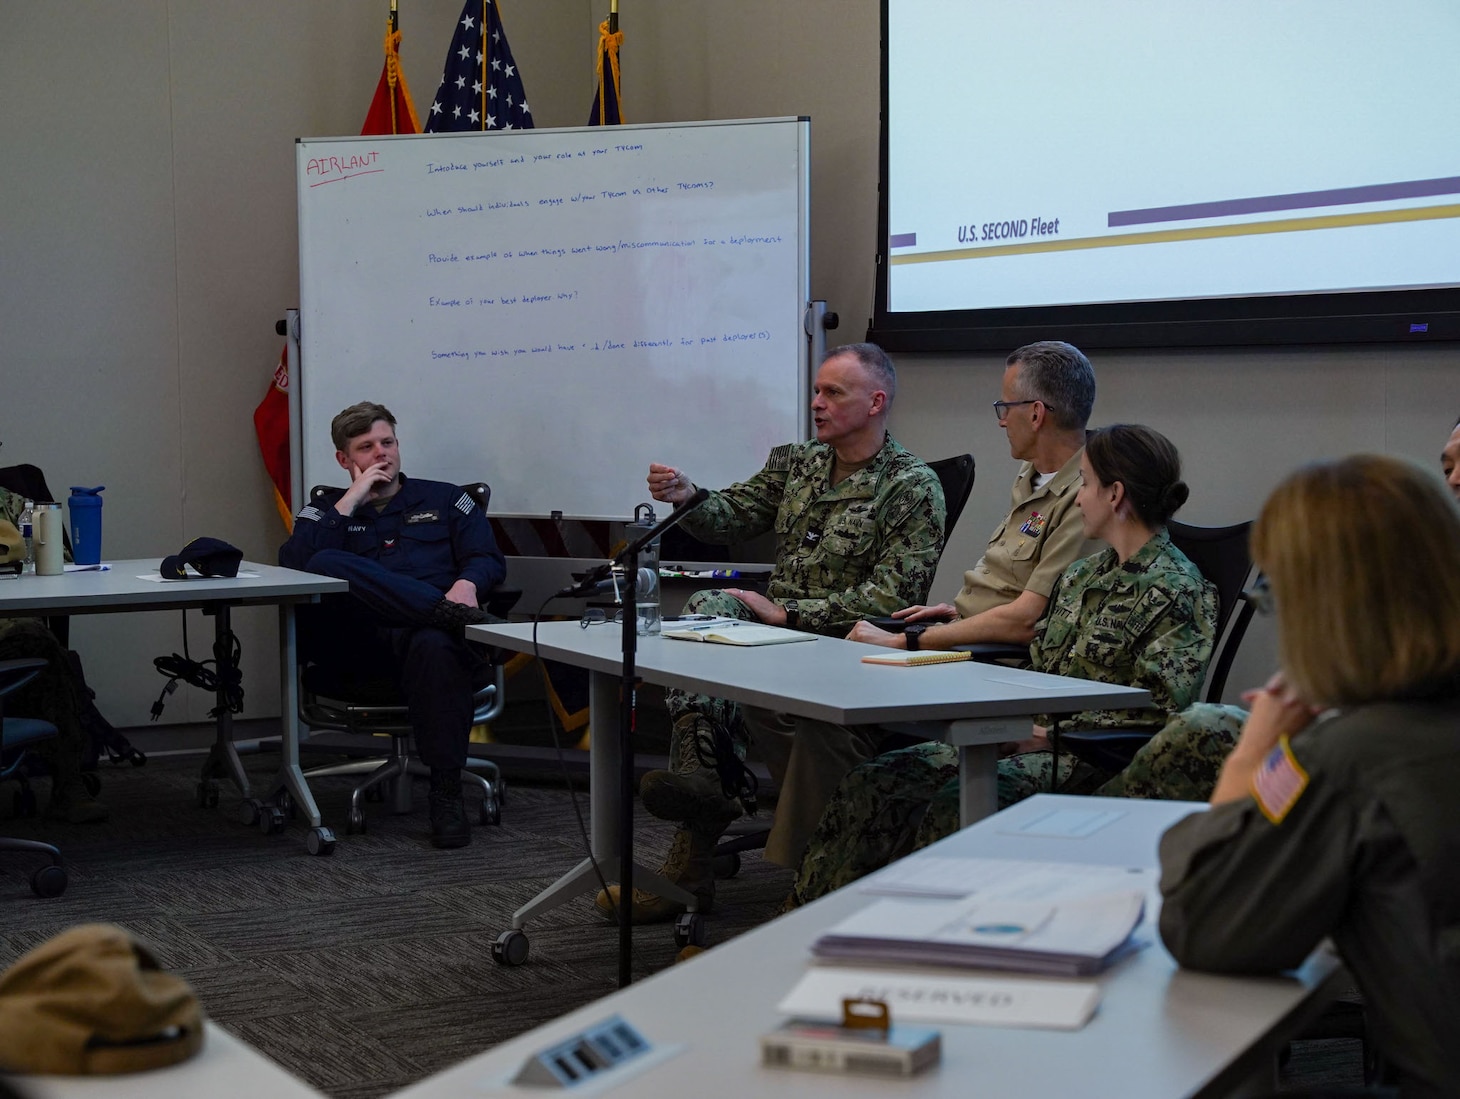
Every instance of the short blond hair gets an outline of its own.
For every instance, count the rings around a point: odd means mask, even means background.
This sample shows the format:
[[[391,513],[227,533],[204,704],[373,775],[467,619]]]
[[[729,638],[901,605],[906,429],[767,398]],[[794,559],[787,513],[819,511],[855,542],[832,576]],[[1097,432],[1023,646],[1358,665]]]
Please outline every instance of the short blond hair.
[[[1304,467],[1280,484],[1265,503],[1252,534],[1253,559],[1266,575],[1276,603],[1281,664],[1293,687],[1313,705],[1345,705],[1446,694],[1460,688],[1460,511],[1451,495],[1432,473],[1404,460],[1378,455],[1360,455]]]

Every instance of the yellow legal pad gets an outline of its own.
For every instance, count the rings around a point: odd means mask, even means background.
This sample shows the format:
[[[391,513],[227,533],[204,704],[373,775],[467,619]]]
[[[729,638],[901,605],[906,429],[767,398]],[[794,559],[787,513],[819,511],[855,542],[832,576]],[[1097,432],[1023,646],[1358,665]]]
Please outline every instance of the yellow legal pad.
[[[862,662],[867,663],[901,666],[914,666],[966,661],[971,659],[973,654],[967,651],[947,651],[932,650],[915,652],[891,651],[861,657]]]

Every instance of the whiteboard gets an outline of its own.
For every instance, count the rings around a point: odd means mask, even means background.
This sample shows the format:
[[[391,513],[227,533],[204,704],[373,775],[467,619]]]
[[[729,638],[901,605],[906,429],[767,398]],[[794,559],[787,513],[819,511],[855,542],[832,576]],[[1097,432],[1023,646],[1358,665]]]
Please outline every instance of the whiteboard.
[[[807,438],[808,370],[804,319],[809,293],[809,122],[801,118],[685,124],[299,140],[297,147],[301,297],[298,387],[302,484],[344,483],[328,433],[334,414],[359,400],[378,401],[396,414],[404,472],[443,481],[489,481],[494,514],[624,518],[647,496],[645,477],[650,460],[681,466],[701,485],[721,486],[754,474],[774,445]]]

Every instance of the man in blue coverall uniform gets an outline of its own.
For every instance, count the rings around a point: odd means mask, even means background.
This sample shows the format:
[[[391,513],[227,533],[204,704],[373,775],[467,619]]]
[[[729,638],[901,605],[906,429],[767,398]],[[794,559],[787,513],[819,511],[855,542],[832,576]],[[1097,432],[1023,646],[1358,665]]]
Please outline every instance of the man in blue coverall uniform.
[[[446,483],[406,478],[401,472],[394,416],[382,405],[363,401],[344,410],[330,424],[338,464],[351,475],[351,487],[330,493],[302,509],[278,559],[283,566],[348,580],[349,595],[325,596],[319,605],[301,608],[298,617],[300,657],[365,679],[397,675],[410,712],[418,755],[431,768],[430,813],[432,843],[443,848],[466,846],[471,837],[459,780],[467,754],[473,704],[473,669],[478,662],[463,638],[464,625],[486,621],[478,600],[505,577],[505,563],[484,513],[463,489]]]

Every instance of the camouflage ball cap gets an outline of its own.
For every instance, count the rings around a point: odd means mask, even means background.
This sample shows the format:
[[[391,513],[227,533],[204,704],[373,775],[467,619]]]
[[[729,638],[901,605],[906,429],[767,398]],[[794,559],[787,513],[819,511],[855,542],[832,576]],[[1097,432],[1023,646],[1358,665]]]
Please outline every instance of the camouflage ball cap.
[[[105,1075],[151,1070],[183,1061],[203,1047],[203,1010],[189,985],[180,978],[162,971],[153,955],[120,926],[88,923],[68,930],[30,950],[0,975],[0,1070],[30,1074]]]
[[[0,517],[0,566],[24,560],[25,552],[24,540],[21,533],[12,522]]]

